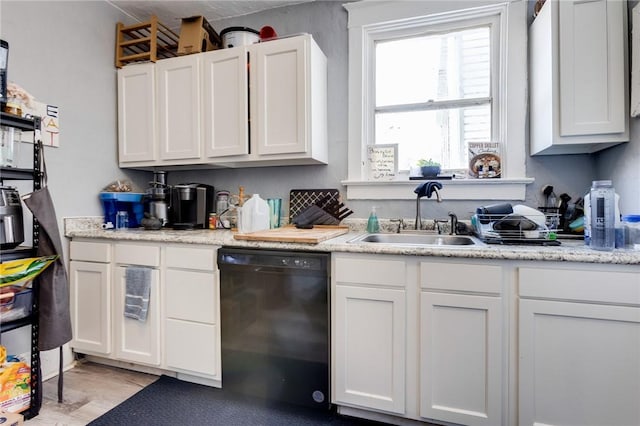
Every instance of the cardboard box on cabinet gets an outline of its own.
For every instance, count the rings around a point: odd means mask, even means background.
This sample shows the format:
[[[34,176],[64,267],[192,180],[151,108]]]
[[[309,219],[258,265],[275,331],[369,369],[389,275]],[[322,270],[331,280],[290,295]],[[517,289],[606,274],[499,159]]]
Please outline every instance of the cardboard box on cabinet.
[[[182,19],[178,48],[178,55],[184,55],[220,49],[221,44],[221,40],[218,34],[203,16],[193,16]]]

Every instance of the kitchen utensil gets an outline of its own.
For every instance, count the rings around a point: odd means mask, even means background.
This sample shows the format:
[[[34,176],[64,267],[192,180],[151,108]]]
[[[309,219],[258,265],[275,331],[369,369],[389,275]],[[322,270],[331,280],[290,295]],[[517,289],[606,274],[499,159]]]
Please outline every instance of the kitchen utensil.
[[[289,216],[290,220],[295,217],[304,209],[310,205],[315,204],[319,201],[329,197],[330,199],[339,200],[340,196],[338,189],[293,189],[290,191],[289,202]]]
[[[311,224],[314,225],[318,224],[331,225],[335,225],[339,224],[339,220],[332,216],[328,213],[316,205],[314,204],[309,206],[303,210],[297,215],[292,219],[292,223],[299,225],[307,225]]]
[[[512,209],[513,209],[513,213],[524,217],[535,223],[541,229],[547,229],[547,221],[545,213],[533,208],[523,205],[514,205]],[[554,214],[550,213],[549,215],[553,216]]]

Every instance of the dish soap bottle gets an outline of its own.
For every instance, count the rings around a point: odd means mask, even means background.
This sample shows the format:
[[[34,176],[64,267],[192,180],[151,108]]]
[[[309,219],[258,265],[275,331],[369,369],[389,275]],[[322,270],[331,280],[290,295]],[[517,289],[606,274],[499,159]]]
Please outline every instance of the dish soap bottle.
[[[371,211],[367,224],[367,232],[370,233],[375,233],[379,232],[379,224],[376,212],[376,207],[374,206]]]

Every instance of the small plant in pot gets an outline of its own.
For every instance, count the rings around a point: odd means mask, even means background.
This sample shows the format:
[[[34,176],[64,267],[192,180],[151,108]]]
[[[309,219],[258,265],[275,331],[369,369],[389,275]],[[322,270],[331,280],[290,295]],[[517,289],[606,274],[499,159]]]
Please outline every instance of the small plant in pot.
[[[441,165],[437,162],[430,158],[428,160],[420,159],[417,164],[421,169],[422,177],[436,177],[440,174],[441,170]]]

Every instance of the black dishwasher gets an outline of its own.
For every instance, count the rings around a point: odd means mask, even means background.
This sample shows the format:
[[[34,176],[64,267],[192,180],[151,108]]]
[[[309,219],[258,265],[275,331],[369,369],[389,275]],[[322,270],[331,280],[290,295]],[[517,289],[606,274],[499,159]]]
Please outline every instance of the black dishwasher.
[[[329,253],[260,250],[223,247],[218,252],[218,264],[220,272],[222,378],[223,390],[263,399],[319,408],[328,409],[330,404],[329,389]]]

